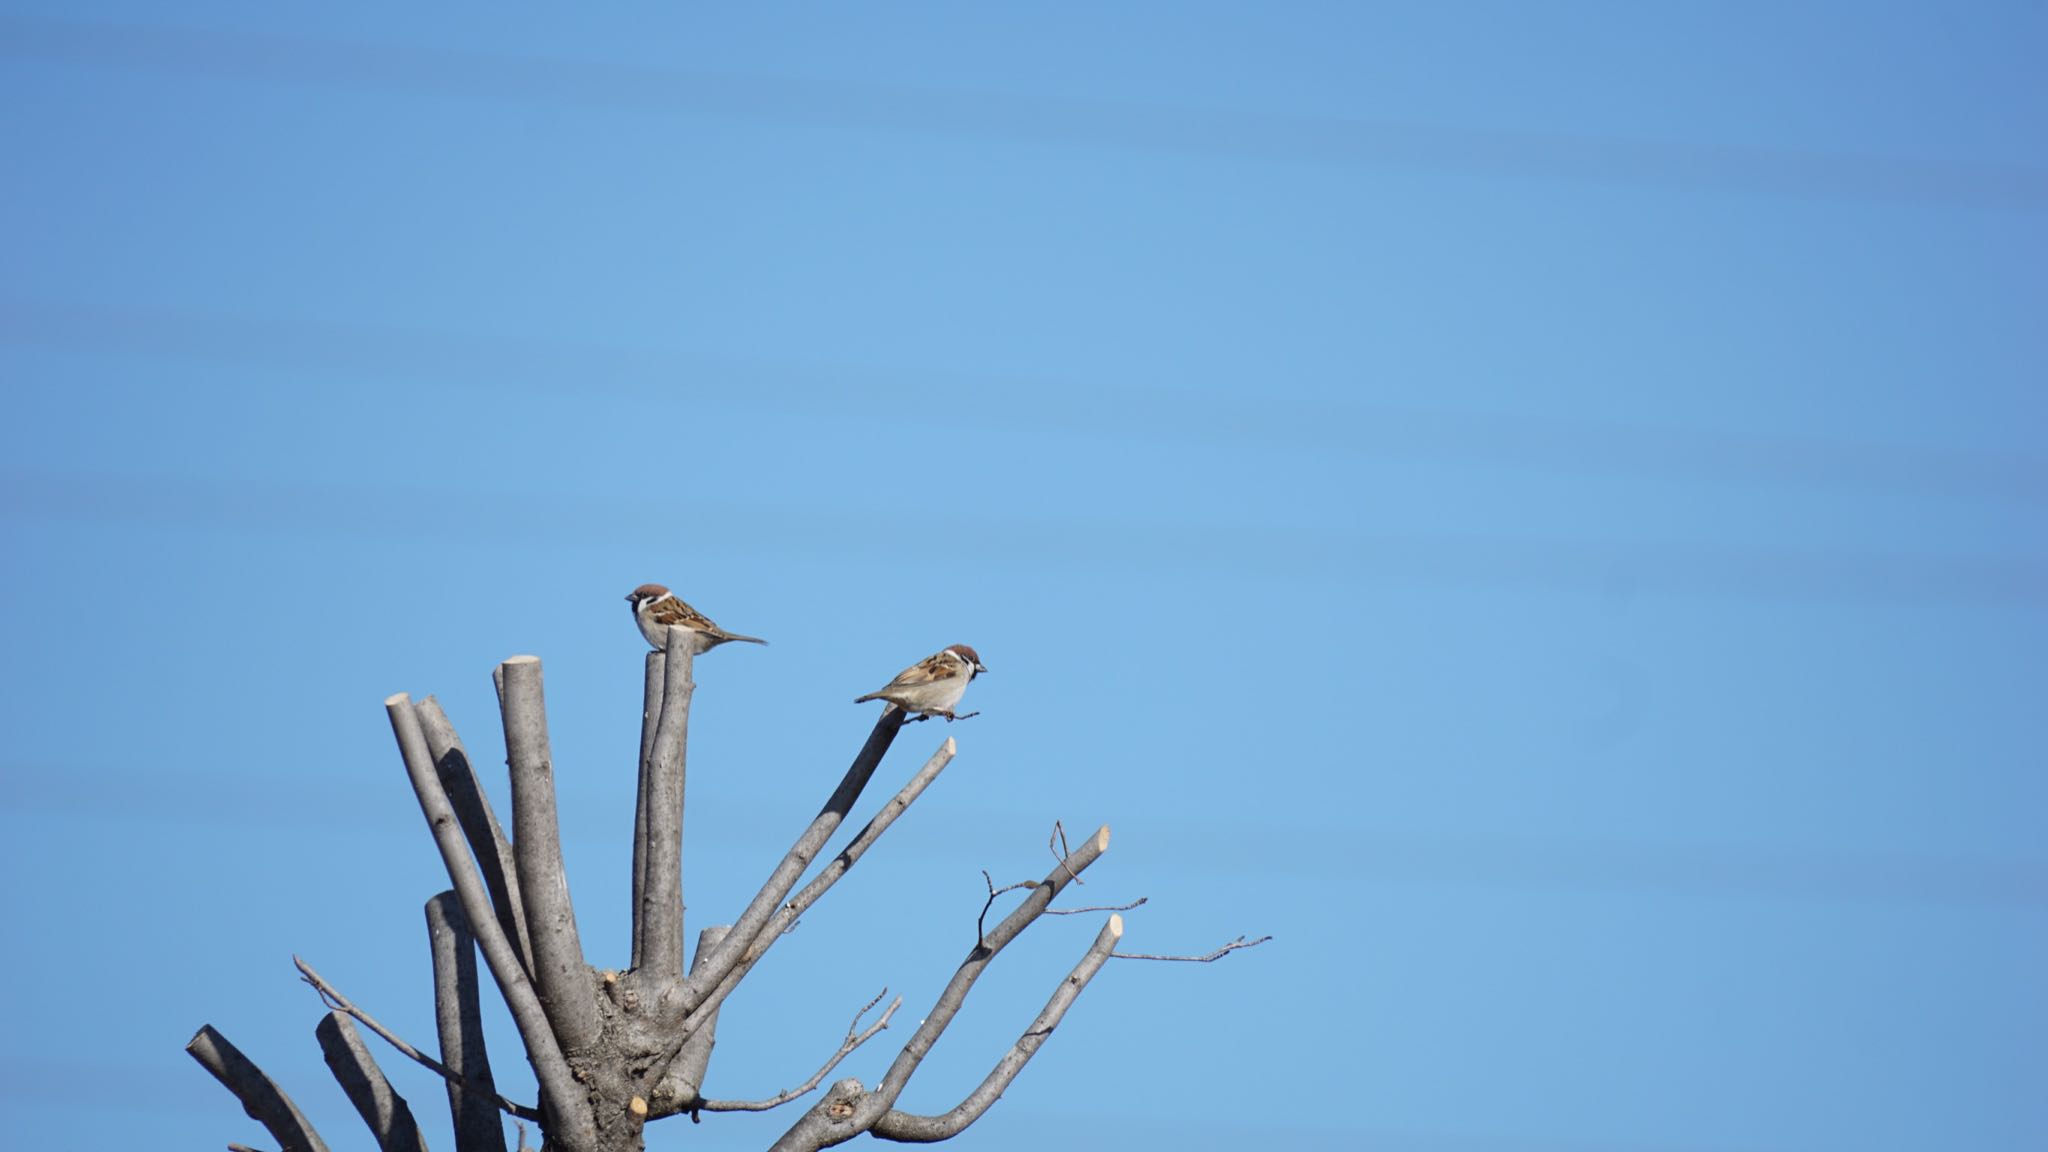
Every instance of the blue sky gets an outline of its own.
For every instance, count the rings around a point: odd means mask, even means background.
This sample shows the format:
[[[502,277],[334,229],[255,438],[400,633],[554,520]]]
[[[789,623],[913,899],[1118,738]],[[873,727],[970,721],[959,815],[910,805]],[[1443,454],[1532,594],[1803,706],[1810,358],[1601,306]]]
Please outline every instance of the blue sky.
[[[2048,1146],[2048,875],[2042,688],[2048,669],[2048,325],[2047,16],[2038,5],[1597,3],[692,10],[620,6],[586,17],[544,8],[7,3],[1,11],[0,343],[5,717],[0,1088],[12,1140],[42,1149],[267,1141],[180,1048],[209,1021],[277,1076],[338,1147],[367,1142],[320,1061],[295,951],[386,1022],[423,1043],[433,1032],[420,903],[446,885],[392,746],[380,700],[437,693],[483,764],[500,754],[488,670],[516,652],[544,658],[570,876],[591,960],[623,962],[641,646],[619,597],[655,579],[771,647],[716,651],[698,665],[686,871],[692,929],[734,913],[834,783],[873,718],[847,701],[944,643],[972,642],[989,665],[949,772],[728,1005],[710,1091],[764,1097],[807,1076],[880,987],[906,996],[900,1023],[842,1069],[872,1082],[970,945],[983,880],[1042,875],[1049,826],[1115,829],[1085,901],[1129,901],[1128,948],[1199,952],[1247,931],[1277,939],[1212,967],[1113,962],[965,1147],[1390,1148],[1471,1152],[2020,1150]],[[904,1100],[942,1111],[985,1073],[1096,931],[1087,915],[1041,922],[995,966]],[[655,1126],[649,1147],[761,1148],[793,1118],[782,1113]],[[392,1054],[383,1064],[446,1148],[439,1085]],[[875,784],[886,796],[946,733],[911,728]],[[533,1095],[501,1017],[493,1055],[508,1092]]]

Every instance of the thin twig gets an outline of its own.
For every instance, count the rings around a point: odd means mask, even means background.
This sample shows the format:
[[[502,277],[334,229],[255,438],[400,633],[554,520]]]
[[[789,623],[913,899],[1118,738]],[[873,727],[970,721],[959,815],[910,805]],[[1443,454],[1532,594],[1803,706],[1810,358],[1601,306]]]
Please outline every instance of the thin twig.
[[[986,942],[985,923],[986,914],[992,907],[994,900],[1000,895],[1014,890],[1035,888],[1039,886],[1039,881],[1025,881],[1013,883],[998,889],[993,884],[992,878],[987,870],[983,868],[982,872],[988,889],[988,896],[983,908],[977,919],[977,948],[985,946]]]
[[[1014,890],[1037,888],[1042,882],[1027,880],[996,888],[989,873],[985,868],[982,872],[988,889],[988,898],[977,920],[977,932],[978,946],[985,944],[985,918],[997,896]],[[1148,903],[1149,897],[1140,897],[1127,903],[1115,905],[1098,905],[1061,909],[1046,908],[1043,913],[1049,915],[1066,915],[1101,911],[1117,912],[1128,911]],[[1079,883],[1079,877],[1073,877],[1074,881]]]
[[[1204,955],[1178,955],[1140,954],[1117,952],[1110,953],[1111,958],[1163,961],[1205,963],[1213,962],[1234,951],[1254,947],[1272,939],[1271,934],[1250,941],[1243,935]]]
[[[305,982],[312,986],[329,1008],[342,1012],[358,1021],[403,1054],[451,1082],[461,1085],[470,1090],[490,1094],[500,1109],[514,1116],[539,1122],[542,1118],[538,1109],[516,1103],[490,1091],[490,1085],[466,1080],[454,1070],[408,1043],[356,1006],[315,971],[307,962],[295,955],[293,959]]]
[[[1053,828],[1053,833],[1048,843],[1048,848],[1056,860],[1060,861],[1063,866],[1066,859],[1070,854],[1062,822],[1056,819]],[[1086,885],[1079,876],[1070,871],[1067,876],[1072,883]]]
[[[854,1018],[840,1047],[817,1072],[801,1085],[760,1101],[705,1100],[701,1106],[703,1111],[719,1112],[732,1111],[767,1111],[804,1095],[815,1089],[843,1059],[887,1027],[891,1018],[902,1004],[902,997],[897,997],[871,1026],[861,1031],[861,1021],[887,994],[887,988],[861,1008]]]
[[[1064,915],[1103,911],[1120,912],[1134,909],[1148,903],[1149,897],[1140,897],[1128,903],[1117,905],[1103,905],[1061,909],[1046,908],[1045,915]]]

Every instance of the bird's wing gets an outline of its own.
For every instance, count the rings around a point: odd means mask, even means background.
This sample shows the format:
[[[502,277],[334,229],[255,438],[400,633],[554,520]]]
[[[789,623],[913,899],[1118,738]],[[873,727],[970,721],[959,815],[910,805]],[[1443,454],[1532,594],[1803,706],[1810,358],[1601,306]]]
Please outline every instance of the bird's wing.
[[[941,652],[923,660],[900,673],[884,690],[930,684],[959,677],[963,672],[961,662],[949,658],[947,653]]]
[[[696,631],[717,632],[718,628],[710,619],[677,597],[672,595],[654,603],[649,609],[650,616],[656,623],[664,625],[679,625]]]

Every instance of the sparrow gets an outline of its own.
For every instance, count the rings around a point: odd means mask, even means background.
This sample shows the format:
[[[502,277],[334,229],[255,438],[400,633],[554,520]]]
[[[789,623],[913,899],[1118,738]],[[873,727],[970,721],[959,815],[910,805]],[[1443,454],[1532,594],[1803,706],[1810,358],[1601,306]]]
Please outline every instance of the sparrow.
[[[720,644],[733,641],[767,644],[764,639],[727,632],[682,600],[661,584],[649,583],[638,587],[625,597],[643,637],[655,650],[665,650],[670,627],[681,627],[694,635],[692,654],[696,655]]]
[[[921,720],[937,714],[949,721],[975,716],[979,712],[956,716],[953,710],[960,701],[967,685],[976,675],[987,672],[975,650],[967,645],[957,643],[904,670],[882,689],[856,698],[856,703],[882,699]]]

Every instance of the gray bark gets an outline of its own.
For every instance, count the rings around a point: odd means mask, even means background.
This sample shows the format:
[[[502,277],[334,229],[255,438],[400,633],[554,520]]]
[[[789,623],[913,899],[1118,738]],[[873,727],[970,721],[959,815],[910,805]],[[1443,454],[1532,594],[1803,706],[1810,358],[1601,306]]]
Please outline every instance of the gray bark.
[[[664,660],[660,717],[648,753],[640,807],[645,814],[644,843],[638,848],[644,864],[634,904],[640,949],[634,963],[643,980],[656,989],[664,989],[682,976],[684,920],[681,874],[688,719],[693,685],[694,634],[684,628],[669,628]]]
[[[982,938],[956,971],[933,1008],[911,1036],[875,1090],[862,1091],[858,1081],[842,1080],[773,1145],[773,1152],[811,1152],[845,1142],[875,1126],[892,1108],[918,1067],[959,1012],[973,986],[992,959],[1042,915],[1050,902],[1108,849],[1110,832],[1106,825],[1076,848],[1033,888],[1023,902]]]
[[[332,1011],[316,1026],[316,1036],[324,1058],[343,1091],[371,1131],[381,1152],[426,1152],[425,1142],[407,1102],[393,1090],[346,1013]]]
[[[437,1028],[442,1062],[471,1086],[451,1081],[446,1086],[457,1152],[504,1152],[504,1133],[495,1100],[496,1090],[485,1045],[481,1015],[479,975],[475,963],[475,942],[455,891],[445,891],[428,900],[425,907],[432,957]]]
[[[584,961],[561,854],[552,762],[547,728],[540,661],[532,656],[516,656],[500,664],[504,706],[503,723],[511,779],[514,823],[513,850],[532,943],[531,970],[546,1015],[564,1049],[579,1049],[594,1041],[601,1026],[591,971]]]
[[[865,744],[826,803],[771,874],[709,961],[692,973],[677,999],[676,1008],[683,1014],[694,1012],[723,982],[755,942],[785,896],[791,890],[858,799],[905,722],[905,714],[899,709],[889,709],[877,720]]]
[[[771,919],[714,990],[710,992],[683,1026],[685,1038],[706,1011],[716,1009],[795,922],[845,875],[892,824],[919,797],[951,761],[957,749],[954,741],[949,736],[905,786],[876,814],[841,852],[790,900],[776,908]]]
[[[435,698],[430,696],[415,706],[437,773],[477,861],[497,917],[524,964],[530,969],[532,952],[511,842],[505,835],[471,762],[454,728]]]
[[[464,913],[519,1030],[541,1090],[543,1111],[549,1115],[549,1134],[572,1148],[594,1148],[594,1123],[535,990],[504,930],[493,916],[483,884],[471,862],[455,816],[432,765],[424,735],[409,697],[401,692],[386,699],[386,707],[405,766]]]
[[[963,1005],[968,992],[995,956],[1041,916],[1051,901],[1109,848],[1109,827],[1103,826],[1055,867],[1024,901],[991,931],[959,967],[937,1003],[904,1046],[875,1094],[885,1107],[892,1106],[919,1065]]]
[[[694,647],[686,630],[671,630],[665,650],[647,655],[633,847],[633,968],[594,973],[584,960],[563,864],[540,662],[517,656],[494,670],[512,781],[512,838],[499,826],[453,727],[432,698],[416,706],[403,692],[385,700],[395,740],[452,887],[427,903],[441,1061],[393,1034],[300,962],[308,981],[335,1011],[317,1030],[330,1066],[386,1151],[425,1152],[412,1114],[386,1081],[355,1031],[356,1022],[446,1079],[458,1152],[505,1152],[501,1112],[538,1120],[549,1152],[641,1152],[646,1121],[677,1113],[767,1110],[810,1093],[850,1054],[889,1026],[901,997],[863,1028],[880,995],[857,1014],[839,1046],[809,1078],[762,1100],[708,1100],[703,1091],[722,1004],[782,936],[850,871],[951,763],[956,747],[949,738],[843,847],[798,888],[862,795],[908,718],[899,708],[885,710],[834,790],[733,924],[703,931],[687,978],[683,974],[682,839]],[[841,1079],[776,1142],[777,1149],[821,1150],[866,1131],[886,1140],[927,1142],[955,1136],[984,1114],[1037,1052],[1114,949],[1123,921],[1114,915],[1033,1021],[973,1092],[948,1112],[919,1116],[895,1105],[987,966],[1108,848],[1107,826],[1064,856],[1044,881],[991,889],[973,948],[873,1090]],[[188,1047],[291,1152],[326,1150],[282,1091],[208,1027]],[[498,1096],[484,1044],[476,953],[481,952],[517,1028],[540,1087],[539,1109]],[[982,930],[997,895],[1023,886],[1032,890],[993,930]],[[1253,944],[1241,938],[1213,955]]]
[[[703,1103],[702,1088],[715,1043],[717,1007],[711,1006],[699,1010],[698,1022],[649,1099],[654,1116],[696,1111]],[[730,931],[729,925],[707,927],[699,933],[693,968],[702,968],[718,945]]]
[[[653,746],[662,709],[665,687],[665,653],[650,652],[645,655],[643,704],[633,840],[631,901],[632,931],[631,967],[638,969],[645,962],[642,902],[646,889],[648,807]]]
[[[1124,930],[1121,916],[1113,913],[1080,961],[1056,989],[1047,1004],[979,1086],[950,1111],[934,1116],[912,1114],[892,1108],[879,1117],[870,1131],[875,1137],[900,1142],[938,1142],[954,1137],[984,1115],[1046,1041],[1074,1001],[1107,960]]]
[[[847,1056],[885,1029],[903,1002],[900,996],[890,1003],[875,1022],[863,1031],[861,1024],[867,1013],[874,1008],[887,993],[886,989],[857,1013],[840,1045],[821,1067],[803,1083],[768,1098],[757,1100],[729,1100],[707,1099],[702,1102],[702,1110],[711,1112],[764,1111],[770,1110],[810,1092]]]
[[[188,1044],[185,1050],[233,1094],[242,1104],[247,1115],[265,1127],[285,1152],[326,1152],[326,1146],[310,1123],[286,1094],[267,1075],[210,1025],[205,1025]]]

